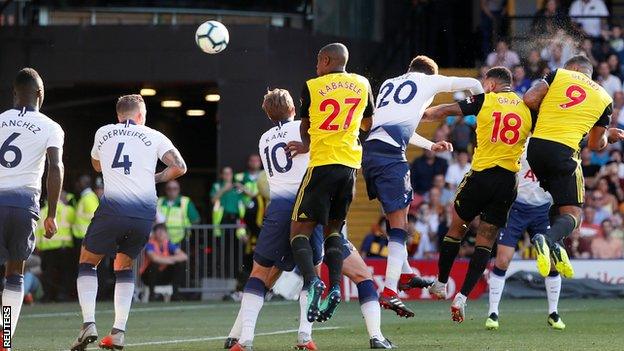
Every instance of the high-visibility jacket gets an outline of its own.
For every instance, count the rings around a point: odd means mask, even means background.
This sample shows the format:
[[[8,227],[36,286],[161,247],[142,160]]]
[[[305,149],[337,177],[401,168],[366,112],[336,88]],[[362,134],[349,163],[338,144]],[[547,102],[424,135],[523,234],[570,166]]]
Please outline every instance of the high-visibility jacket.
[[[175,206],[169,203],[166,197],[162,197],[158,199],[158,212],[165,217],[165,222],[171,243],[179,244],[185,237],[185,228],[191,225],[191,222],[188,213],[190,198],[182,195],[179,200],[179,206]]]
[[[72,226],[75,220],[75,212],[74,208],[59,201],[57,205],[56,217],[58,232],[50,239],[45,238],[45,229],[43,224],[48,212],[48,207],[46,204],[41,210],[37,228],[35,232],[36,238],[36,246],[38,250],[43,251],[73,247]]]
[[[73,225],[72,229],[74,237],[79,239],[83,239],[86,235],[87,229],[94,215],[96,210],[99,205],[99,199],[95,193],[91,189],[87,189],[83,193],[78,201],[76,208],[76,219]]]

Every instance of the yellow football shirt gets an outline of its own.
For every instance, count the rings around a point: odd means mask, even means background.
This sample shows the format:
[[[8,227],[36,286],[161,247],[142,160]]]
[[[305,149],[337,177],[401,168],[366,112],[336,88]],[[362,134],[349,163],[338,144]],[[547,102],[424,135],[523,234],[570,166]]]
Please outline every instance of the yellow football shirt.
[[[597,125],[607,127],[610,122],[612,99],[608,93],[597,83],[582,73],[563,69],[558,69],[545,77],[544,81],[549,84],[549,89],[540,106],[538,117],[534,132],[533,137],[561,143],[575,150],[580,149],[580,142],[593,126]]]
[[[310,136],[310,167],[334,164],[339,164],[358,169],[361,167],[362,149],[358,139],[362,118],[372,116],[373,110],[373,101],[368,80],[360,75],[344,72],[334,72],[307,81],[302,94],[302,101],[301,118],[309,118],[310,122],[309,132]]]
[[[476,115],[477,129],[476,127],[477,142],[472,163],[472,170],[479,171],[499,166],[512,172],[518,172],[520,168],[519,160],[524,150],[526,141],[531,131],[533,122],[530,110],[524,103],[522,99],[513,92],[490,93],[473,96],[459,103],[464,115]]]

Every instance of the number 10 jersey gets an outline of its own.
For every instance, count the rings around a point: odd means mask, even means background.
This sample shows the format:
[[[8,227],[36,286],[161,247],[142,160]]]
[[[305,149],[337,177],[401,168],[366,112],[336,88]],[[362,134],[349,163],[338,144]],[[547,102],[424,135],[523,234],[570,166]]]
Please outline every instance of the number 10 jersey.
[[[39,199],[41,191],[41,179],[44,172],[47,149],[53,147],[63,149],[64,132],[58,124],[40,112],[23,108],[7,110],[0,115],[0,206],[4,206],[24,208],[36,214],[39,212]]]
[[[154,219],[156,214],[156,206],[157,200],[155,184],[155,174],[157,162],[167,152],[174,149],[172,142],[160,132],[146,126],[134,124],[131,120],[124,123],[110,124],[102,127],[96,132],[91,157],[100,162],[102,170],[104,183],[104,194],[97,210],[98,214],[146,219]]]

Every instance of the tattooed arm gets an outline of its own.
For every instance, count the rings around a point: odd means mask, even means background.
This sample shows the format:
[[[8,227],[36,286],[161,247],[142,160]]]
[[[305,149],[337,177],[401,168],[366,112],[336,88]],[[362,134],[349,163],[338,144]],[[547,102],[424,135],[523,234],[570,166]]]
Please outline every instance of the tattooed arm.
[[[186,164],[181,155],[177,149],[173,148],[165,153],[161,159],[161,160],[167,167],[161,172],[155,174],[155,179],[156,183],[166,182],[177,178],[185,174],[187,170]]]

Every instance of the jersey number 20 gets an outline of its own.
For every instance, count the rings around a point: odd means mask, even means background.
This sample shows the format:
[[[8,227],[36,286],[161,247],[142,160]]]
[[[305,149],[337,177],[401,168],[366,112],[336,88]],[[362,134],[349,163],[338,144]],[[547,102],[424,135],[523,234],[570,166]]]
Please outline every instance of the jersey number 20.
[[[522,124],[522,120],[520,116],[514,113],[509,113],[502,116],[501,112],[493,112],[494,124],[491,137],[491,142],[495,143],[499,140],[508,145],[513,145],[517,143],[520,137],[520,133],[519,130]],[[511,137],[508,135],[511,134]]]
[[[124,174],[129,175],[130,173],[130,169],[132,165],[132,163],[129,158],[129,155],[120,155],[122,154],[125,143],[122,142],[118,144],[114,158],[112,163],[111,168],[123,168],[124,170]],[[123,161],[121,161],[122,156],[123,157]]]

